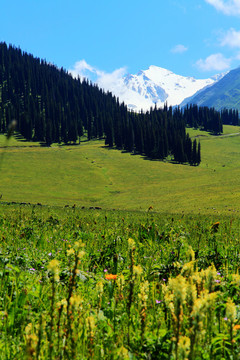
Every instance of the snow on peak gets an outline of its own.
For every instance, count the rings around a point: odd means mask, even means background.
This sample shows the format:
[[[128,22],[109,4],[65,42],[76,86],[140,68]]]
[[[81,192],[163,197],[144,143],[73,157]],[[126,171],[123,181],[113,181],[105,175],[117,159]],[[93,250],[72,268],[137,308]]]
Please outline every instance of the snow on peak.
[[[221,79],[226,74],[219,74],[207,79],[196,79],[192,77],[186,77],[178,75],[167,69],[153,65],[149,66],[148,70],[141,70],[136,74],[126,74],[126,69],[122,68],[118,69],[111,73],[106,73],[92,67],[84,61],[80,61],[75,64],[74,69],[69,71],[75,76],[87,77],[89,71],[96,79],[95,81],[101,89],[112,92],[112,93],[128,106],[128,108],[137,111],[143,110],[145,111],[156,105],[158,107],[163,107],[166,102],[170,106],[180,105],[184,99],[191,97],[197,92],[208,86],[210,86]]]
[[[153,65],[151,65],[148,69],[139,71],[136,75],[128,74],[123,79],[123,86],[126,88],[122,89],[121,94],[117,93],[112,89],[113,93],[130,108],[136,110],[147,110],[152,106],[163,107],[167,101],[168,106],[173,106],[181,104],[184,99],[193,95],[198,91],[207,86],[211,86],[223,76],[222,74],[214,76],[215,77],[204,79],[196,79],[193,77],[187,77],[176,74],[169,70]]]

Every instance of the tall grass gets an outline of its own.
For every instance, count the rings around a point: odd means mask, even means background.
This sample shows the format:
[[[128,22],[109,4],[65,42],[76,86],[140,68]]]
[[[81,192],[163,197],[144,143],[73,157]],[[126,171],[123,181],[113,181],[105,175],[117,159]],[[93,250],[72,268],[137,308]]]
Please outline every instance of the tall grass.
[[[145,213],[92,211],[43,207],[17,206],[0,206],[0,295],[1,299],[0,310],[0,359],[196,359],[239,359],[238,349],[240,340],[239,304],[240,300],[239,291],[240,277],[238,273],[239,263],[239,218],[220,217],[170,216],[159,215],[151,210]]]

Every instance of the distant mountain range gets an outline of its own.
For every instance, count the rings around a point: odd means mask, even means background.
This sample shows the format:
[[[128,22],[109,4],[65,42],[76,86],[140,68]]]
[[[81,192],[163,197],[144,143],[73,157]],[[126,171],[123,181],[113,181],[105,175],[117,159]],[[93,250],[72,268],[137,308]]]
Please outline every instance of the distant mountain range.
[[[129,74],[118,79],[112,83],[108,83],[108,88],[104,90],[110,91],[119,98],[120,102],[124,102],[128,108],[137,111],[143,110],[145,111],[156,105],[159,107],[163,107],[166,102],[168,106],[180,105],[185,99],[191,97],[198,92],[217,83],[226,74],[219,74],[207,79],[197,79],[193,77],[187,77],[176,74],[169,70],[156,66],[151,65],[147,70],[141,70],[135,75]]]
[[[240,110],[240,67],[230,71],[218,81],[211,85],[199,91],[195,94],[189,98],[186,98],[181,104],[181,106],[185,106],[187,104],[195,104],[201,106],[214,107],[217,111],[224,108],[231,109],[236,109]]]

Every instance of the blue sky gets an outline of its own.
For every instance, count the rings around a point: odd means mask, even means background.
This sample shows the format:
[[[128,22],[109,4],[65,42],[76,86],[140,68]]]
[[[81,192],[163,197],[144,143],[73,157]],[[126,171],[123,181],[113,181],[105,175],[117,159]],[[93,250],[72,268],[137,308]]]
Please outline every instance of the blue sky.
[[[126,72],[134,74],[153,65],[164,67],[178,74],[200,78],[205,78],[236,67],[240,65],[240,0],[120,0],[13,0],[9,1],[1,1],[0,6],[1,17],[0,26],[0,40],[18,46],[23,50],[66,69],[73,69],[83,73],[87,69],[98,74],[102,73],[117,76]]]

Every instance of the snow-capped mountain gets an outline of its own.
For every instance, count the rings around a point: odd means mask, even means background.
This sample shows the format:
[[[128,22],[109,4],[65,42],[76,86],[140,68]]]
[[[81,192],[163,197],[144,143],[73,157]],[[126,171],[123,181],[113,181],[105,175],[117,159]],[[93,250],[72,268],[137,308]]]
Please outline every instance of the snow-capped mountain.
[[[204,79],[196,79],[192,77],[185,77],[174,73],[166,69],[155,66],[150,66],[147,70],[141,71],[136,75],[128,75],[123,78],[122,85],[116,89],[112,88],[111,90],[115,95],[119,97],[120,101],[124,101],[128,108],[135,110],[146,110],[153,106],[162,107],[167,102],[168,106],[173,106],[181,104],[184,99],[189,97],[204,88],[212,85],[221,79],[225,74],[220,74],[210,78]]]
[[[98,86],[106,91],[112,92],[115,96],[119,98],[120,102],[124,102],[128,107],[130,109],[137,111],[143,110],[145,111],[156,105],[159,107],[163,107],[166,102],[168,106],[180,105],[184,99],[189,98],[201,90],[214,84],[220,80],[225,74],[221,74],[205,79],[196,79],[193,77],[187,77],[176,74],[169,70],[156,66],[151,66],[146,70],[139,71],[136,75],[131,74],[127,74],[124,68],[118,69],[111,73],[106,73],[95,68],[85,62],[85,60],[76,63],[73,70],[69,70],[74,77],[87,78],[98,84]]]

